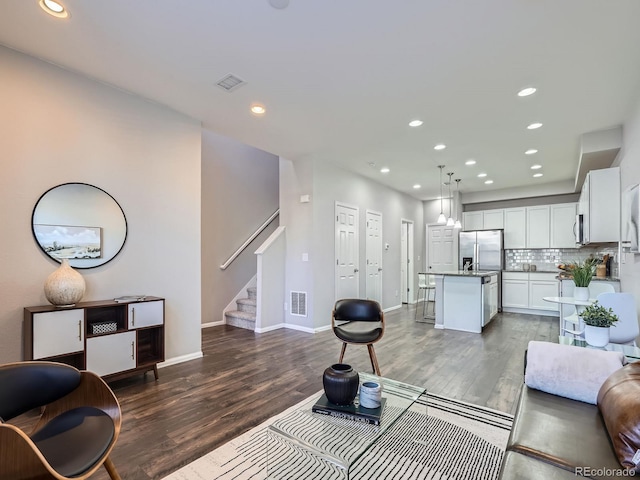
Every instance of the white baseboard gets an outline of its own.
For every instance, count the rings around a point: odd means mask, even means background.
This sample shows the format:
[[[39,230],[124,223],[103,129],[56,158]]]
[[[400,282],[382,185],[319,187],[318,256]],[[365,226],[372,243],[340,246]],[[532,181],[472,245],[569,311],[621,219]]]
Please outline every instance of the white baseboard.
[[[395,306],[394,306],[383,309],[384,314],[385,313],[395,310],[400,309],[402,308],[402,304],[400,304]]]
[[[202,351],[189,354],[171,358],[166,360],[163,362],[158,364],[158,368],[162,368],[192,360],[204,357]]]
[[[282,328],[290,329],[303,332],[312,334],[321,332],[326,331],[331,329],[331,325],[314,328],[305,327],[293,324],[288,324],[283,323],[268,327],[261,329],[254,330],[258,333],[262,333],[275,330]]]
[[[281,324],[278,324],[262,328],[256,328],[255,331],[257,333],[263,333],[283,328],[286,328],[286,325],[283,323],[279,323]]]
[[[532,315],[550,316],[554,317],[559,318],[559,312],[555,311],[539,310],[525,308],[507,307],[503,307],[502,311],[506,313],[516,313]]]
[[[218,321],[216,322],[210,322],[201,324],[201,327],[202,329],[216,326],[224,325],[227,323],[224,321]]]

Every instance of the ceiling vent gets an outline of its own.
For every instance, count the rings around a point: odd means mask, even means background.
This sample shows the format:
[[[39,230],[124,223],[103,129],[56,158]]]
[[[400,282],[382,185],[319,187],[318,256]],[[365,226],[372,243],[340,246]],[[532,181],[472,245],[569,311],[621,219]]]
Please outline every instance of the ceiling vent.
[[[246,83],[245,81],[236,76],[232,74],[228,74],[215,84],[228,92],[232,92]]]
[[[307,309],[306,292],[301,292],[291,291],[291,315],[307,317]]]

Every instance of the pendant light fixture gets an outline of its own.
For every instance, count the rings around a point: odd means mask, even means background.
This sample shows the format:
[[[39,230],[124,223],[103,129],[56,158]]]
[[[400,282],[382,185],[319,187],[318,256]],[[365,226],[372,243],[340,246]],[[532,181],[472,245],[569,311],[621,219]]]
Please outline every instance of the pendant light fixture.
[[[446,173],[449,177],[448,185],[449,191],[449,216],[446,221],[446,226],[453,227],[455,223],[455,222],[452,216],[452,205],[451,184],[451,177],[452,177],[454,173],[452,172]]]
[[[461,229],[462,227],[460,220],[458,218],[458,209],[456,209],[456,219],[454,224],[454,228],[457,229]],[[458,207],[459,205],[460,200],[459,191],[459,183],[462,179],[455,179],[456,183],[456,188],[458,203]]]
[[[439,165],[438,167],[440,170],[440,195],[441,211],[437,221],[437,223],[442,224],[446,224],[447,220],[443,212],[443,199],[442,184],[443,186],[442,177],[442,171],[445,166],[443,165]]]

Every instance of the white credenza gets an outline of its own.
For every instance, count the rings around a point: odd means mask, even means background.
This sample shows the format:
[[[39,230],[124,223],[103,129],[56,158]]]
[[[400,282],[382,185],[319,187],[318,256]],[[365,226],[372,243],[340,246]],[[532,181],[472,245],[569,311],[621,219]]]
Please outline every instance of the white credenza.
[[[120,302],[110,301],[84,302],[64,309],[51,305],[24,308],[24,360],[49,360],[68,364],[80,369],[90,370],[106,378],[115,378],[153,370],[157,380],[157,363],[164,361],[164,299],[156,297],[147,297],[144,301]]]

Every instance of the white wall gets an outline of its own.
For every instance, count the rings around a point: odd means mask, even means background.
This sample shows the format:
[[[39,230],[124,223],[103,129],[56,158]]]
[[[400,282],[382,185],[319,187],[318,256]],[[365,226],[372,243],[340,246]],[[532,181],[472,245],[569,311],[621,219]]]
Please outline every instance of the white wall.
[[[128,237],[123,250],[113,261],[91,270],[79,270],[88,284],[84,300],[99,300],[127,294],[147,294],[166,298],[166,359],[198,355],[201,349],[200,332],[201,307],[200,302],[200,123],[167,108],[0,46],[0,70],[2,77],[0,127],[2,134],[2,153],[0,181],[0,213],[2,233],[0,253],[0,362],[22,360],[22,320],[24,307],[47,304],[43,291],[44,280],[58,266],[39,249],[31,233],[31,212],[40,195],[55,185],[68,182],[83,182],[95,185],[110,193],[122,206],[128,220]]]
[[[618,157],[617,162],[621,169],[621,191],[624,191],[629,185],[640,183],[640,99],[636,105],[629,119],[625,123],[623,127],[623,148]],[[640,309],[640,254],[626,253],[621,254],[620,270],[621,290],[627,292],[634,293]]]
[[[401,305],[401,297],[395,293],[400,290],[400,249],[401,219],[414,221],[414,243],[416,247],[415,255],[424,255],[417,247],[424,244],[423,206],[421,201],[325,162],[292,162],[281,158],[281,208],[284,213],[280,220],[287,228],[287,279],[286,292],[300,290],[309,292],[309,317],[305,319],[288,315],[287,322],[313,329],[324,327],[330,324],[330,317],[335,298],[335,225],[334,214],[336,201],[359,207],[359,230],[360,296],[364,297],[366,292],[365,221],[367,208],[382,213],[383,233],[383,243],[389,243],[389,250],[383,250],[382,305],[384,309]],[[311,194],[311,203],[300,203],[299,198],[303,194]],[[302,253],[309,253],[309,262],[302,262]]]

